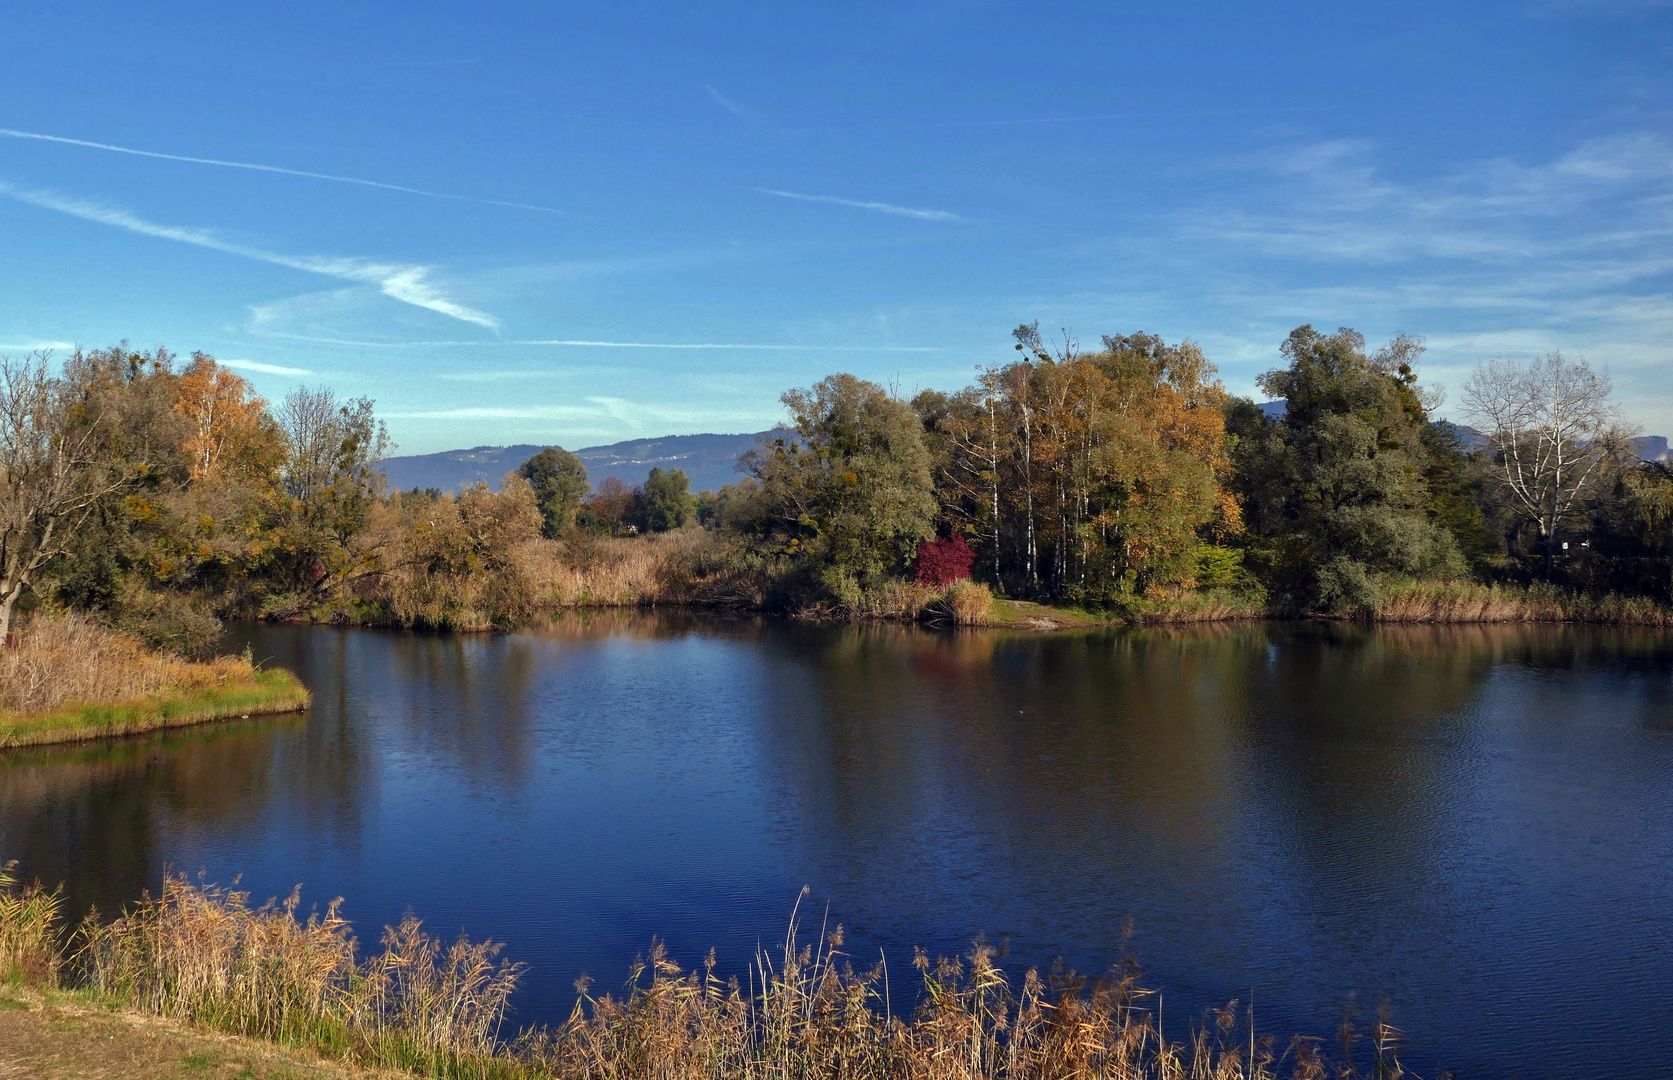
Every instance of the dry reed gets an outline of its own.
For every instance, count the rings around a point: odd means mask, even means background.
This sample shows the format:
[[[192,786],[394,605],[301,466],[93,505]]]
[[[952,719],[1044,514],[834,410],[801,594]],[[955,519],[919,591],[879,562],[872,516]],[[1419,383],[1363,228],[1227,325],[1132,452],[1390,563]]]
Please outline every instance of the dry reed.
[[[213,687],[254,676],[254,669],[247,660],[226,656],[207,663],[185,661],[149,650],[137,638],[105,628],[83,616],[37,614],[18,633],[16,647],[0,650],[0,710],[18,714],[46,713],[70,704],[107,704],[154,696],[166,692]]]
[[[20,887],[14,875],[15,861],[0,865],[0,980],[37,984],[53,984],[57,980],[61,957],[57,935],[61,912],[61,893],[41,888],[38,883]]]
[[[88,990],[143,1012],[193,1022],[213,1029],[319,1049],[366,1063],[431,1072],[477,1072],[501,1053],[500,1026],[522,968],[497,958],[499,945],[461,940],[445,948],[410,916],[384,932],[381,952],[361,962],[349,924],[339,916],[339,900],[304,920],[297,917],[299,894],[252,908],[247,892],[198,885],[170,874],[159,897],[146,897],[115,921],[100,924],[95,915],[83,924],[73,960]]]
[[[944,619],[956,626],[968,627],[992,626],[998,619],[992,591],[984,584],[967,580],[954,585],[931,605],[931,617],[937,621]]]
[[[523,549],[524,575],[533,584],[543,606],[556,609],[582,607],[636,607],[690,603],[699,584],[691,568],[710,539],[702,530],[688,529],[633,538],[594,538],[580,535],[560,543],[542,542]]]
[[[1383,598],[1371,620],[1387,622],[1452,623],[1527,622],[1565,622],[1649,626],[1673,626],[1673,610],[1645,597],[1629,597],[1611,593],[1601,597],[1570,592],[1545,582],[1528,585],[1485,585],[1467,582],[1414,582],[1398,582],[1385,586]]]
[[[995,950],[979,939],[966,956],[931,962],[920,950],[914,960],[924,991],[915,1008],[896,1010],[883,964],[857,971],[843,949],[841,926],[804,945],[795,913],[777,955],[758,952],[743,980],[718,978],[712,951],[700,971],[684,971],[659,943],[634,965],[625,995],[594,997],[583,977],[576,1007],[565,1023],[502,1037],[501,1026],[522,968],[498,958],[498,945],[461,940],[446,948],[410,916],[383,934],[381,952],[362,961],[338,903],[300,919],[298,895],[252,908],[248,894],[167,876],[161,896],[145,898],[111,923],[91,914],[61,953],[57,894],[19,886],[9,869],[0,875],[0,954],[10,978],[46,989],[82,989],[111,1004],[231,1033],[309,1047],[344,1059],[438,1076],[548,1077],[583,1080],[1270,1080],[1284,1070],[1298,1080],[1355,1076],[1394,1080],[1407,1075],[1398,1061],[1396,1031],[1381,1017],[1366,1039],[1345,1026],[1337,1042],[1348,1049],[1342,1064],[1326,1063],[1313,1040],[1297,1039],[1284,1048],[1255,1032],[1235,1001],[1191,1024],[1184,1042],[1168,1042],[1135,962],[1123,962],[1097,978],[1029,970],[1016,984],[995,964]],[[1369,1072],[1352,1064],[1369,1049]]]

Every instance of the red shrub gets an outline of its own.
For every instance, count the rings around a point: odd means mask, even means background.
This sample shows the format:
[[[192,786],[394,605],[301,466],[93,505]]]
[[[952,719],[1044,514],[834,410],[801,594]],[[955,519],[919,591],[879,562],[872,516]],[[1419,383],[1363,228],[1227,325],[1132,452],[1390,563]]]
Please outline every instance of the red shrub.
[[[937,588],[946,588],[969,577],[975,556],[961,535],[955,534],[950,537],[923,541],[918,545],[914,567],[914,581]]]

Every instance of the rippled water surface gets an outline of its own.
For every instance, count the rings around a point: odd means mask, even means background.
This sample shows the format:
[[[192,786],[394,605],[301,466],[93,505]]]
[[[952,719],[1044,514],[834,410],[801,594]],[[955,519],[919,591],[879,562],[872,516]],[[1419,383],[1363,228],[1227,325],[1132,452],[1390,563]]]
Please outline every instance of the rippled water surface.
[[[560,1019],[584,970],[609,987],[656,934],[688,963],[714,945],[723,970],[739,971],[757,943],[779,937],[799,887],[849,931],[849,949],[862,964],[887,952],[898,992],[909,992],[911,946],[957,952],[979,931],[1008,942],[1010,969],[1054,960],[1094,971],[1119,955],[1126,917],[1150,984],[1163,990],[1172,1035],[1207,1004],[1254,993],[1263,1029],[1327,1034],[1351,999],[1365,1016],[1388,1001],[1421,1073],[1454,1067],[1463,1076],[1668,1076],[1673,1034],[1673,638],[1586,628],[1353,628],[1295,625],[1041,636],[601,617],[511,636],[444,636],[302,627],[238,626],[232,641],[297,672],[315,693],[311,713],[89,746],[0,754],[0,856],[21,859],[24,874],[67,883],[72,903],[111,909],[157,883],[166,865],[272,895],[302,882],[306,899],[340,896],[366,939],[410,907],[436,929],[499,938],[531,971],[517,1002],[521,1021]]]

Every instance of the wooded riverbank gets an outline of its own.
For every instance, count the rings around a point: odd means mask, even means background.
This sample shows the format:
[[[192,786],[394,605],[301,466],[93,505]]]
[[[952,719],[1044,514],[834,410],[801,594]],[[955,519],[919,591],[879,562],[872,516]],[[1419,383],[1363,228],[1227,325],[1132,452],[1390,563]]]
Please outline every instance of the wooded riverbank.
[[[738,461],[739,482],[693,493],[683,472],[653,469],[636,488],[609,477],[594,488],[576,455],[548,446],[491,487],[389,491],[379,466],[392,447],[369,399],[340,400],[326,388],[299,389],[273,408],[215,359],[114,349],[73,354],[56,375],[46,355],[3,364],[19,424],[35,433],[0,472],[16,477],[59,475],[53,485],[16,484],[8,497],[28,511],[0,604],[0,629],[15,607],[82,612],[177,655],[202,654],[229,618],[458,630],[510,629],[584,607],[667,607],[772,613],[825,621],[881,619],[1006,626],[1186,623],[1273,617],[1411,621],[1575,621],[1647,626],[1673,623],[1673,468],[1638,458],[1602,375],[1554,354],[1527,365],[1495,362],[1478,369],[1463,397],[1483,431],[1432,418],[1435,397],[1416,380],[1421,342],[1402,336],[1373,351],[1358,333],[1299,327],[1279,346],[1284,365],[1262,375],[1265,405],[1229,395],[1199,347],[1143,334],[1108,336],[1095,351],[1048,343],[1029,325],[1014,333],[1019,356],[953,393],[926,390],[909,399],[840,372],[782,396],[788,421]],[[1588,424],[1546,429],[1550,387],[1572,390]],[[76,452],[50,468],[23,450],[60,443]]]

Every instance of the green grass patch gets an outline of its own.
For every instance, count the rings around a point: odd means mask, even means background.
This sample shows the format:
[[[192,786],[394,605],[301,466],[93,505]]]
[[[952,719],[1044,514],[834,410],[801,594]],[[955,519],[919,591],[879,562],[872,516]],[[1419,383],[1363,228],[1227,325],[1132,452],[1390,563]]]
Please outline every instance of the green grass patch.
[[[69,705],[46,713],[31,715],[0,713],[0,748],[91,740],[255,715],[302,711],[309,705],[310,695],[293,674],[280,668],[256,671],[251,677],[222,684],[110,704]]]

